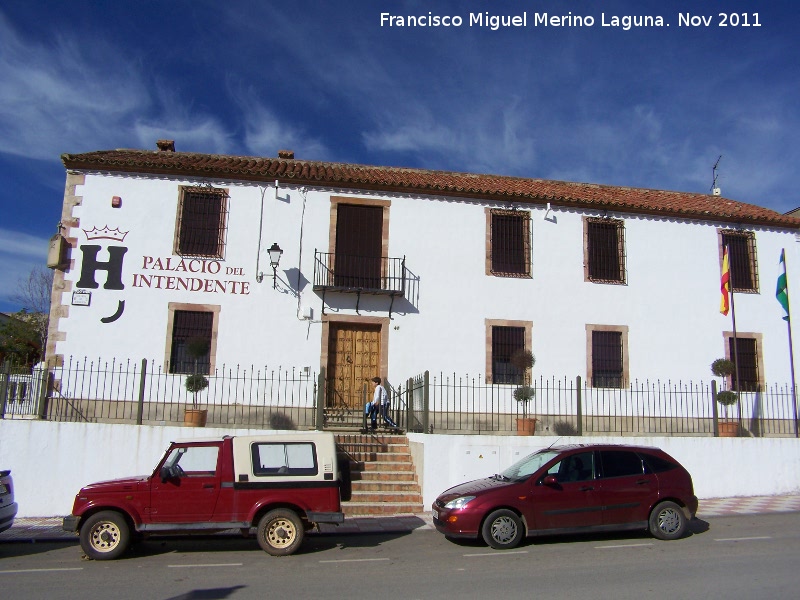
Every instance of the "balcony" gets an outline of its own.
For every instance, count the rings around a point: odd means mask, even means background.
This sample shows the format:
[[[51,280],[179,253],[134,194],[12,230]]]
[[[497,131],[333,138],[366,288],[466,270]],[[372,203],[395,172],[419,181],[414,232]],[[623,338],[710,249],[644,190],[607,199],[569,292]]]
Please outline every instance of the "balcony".
[[[361,293],[391,296],[393,304],[395,296],[405,296],[408,273],[405,264],[405,258],[375,257],[355,256],[315,251],[315,256],[313,290],[323,292],[323,307],[325,294],[329,292],[350,293],[356,294],[359,301]]]

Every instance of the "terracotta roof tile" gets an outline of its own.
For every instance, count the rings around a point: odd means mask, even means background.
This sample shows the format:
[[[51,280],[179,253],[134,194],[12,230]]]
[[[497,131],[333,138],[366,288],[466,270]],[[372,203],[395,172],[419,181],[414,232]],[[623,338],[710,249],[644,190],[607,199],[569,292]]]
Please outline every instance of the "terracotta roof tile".
[[[300,160],[293,158],[246,157],[179,152],[130,150],[121,149],[78,154],[63,154],[61,159],[67,169],[78,170],[159,174],[194,177],[225,178],[270,182],[275,180],[296,185],[324,185],[343,188],[481,198],[489,200],[541,204],[549,202],[555,206],[615,211],[800,229],[800,218],[791,217],[766,208],[713,195],[492,175]]]

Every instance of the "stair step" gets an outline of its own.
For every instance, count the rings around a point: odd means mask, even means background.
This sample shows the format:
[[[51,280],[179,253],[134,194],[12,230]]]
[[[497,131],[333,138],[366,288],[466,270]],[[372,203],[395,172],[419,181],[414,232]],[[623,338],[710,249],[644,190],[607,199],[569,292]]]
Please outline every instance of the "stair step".
[[[363,491],[367,492],[382,491],[392,491],[398,489],[419,494],[421,493],[421,488],[415,481],[411,480],[404,481],[400,480],[352,480],[353,491]]]
[[[407,503],[416,504],[421,502],[419,493],[403,491],[355,491],[354,489],[351,499],[347,504],[388,503]]]
[[[343,503],[342,506],[343,511],[346,516],[380,515],[418,514],[424,512],[422,503],[381,502],[383,503]]]
[[[416,482],[416,474],[412,471],[402,472],[380,471],[351,471],[351,479],[354,483],[366,481],[375,482],[396,482],[400,481],[405,482]]]

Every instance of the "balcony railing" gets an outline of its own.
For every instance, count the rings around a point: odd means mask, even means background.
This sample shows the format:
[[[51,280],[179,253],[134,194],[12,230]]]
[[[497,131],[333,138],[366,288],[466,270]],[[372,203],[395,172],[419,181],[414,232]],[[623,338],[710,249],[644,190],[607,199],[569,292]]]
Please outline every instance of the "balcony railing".
[[[330,291],[394,295],[401,296],[405,294],[407,277],[405,258],[375,257],[356,256],[315,251],[314,289],[320,291]]]

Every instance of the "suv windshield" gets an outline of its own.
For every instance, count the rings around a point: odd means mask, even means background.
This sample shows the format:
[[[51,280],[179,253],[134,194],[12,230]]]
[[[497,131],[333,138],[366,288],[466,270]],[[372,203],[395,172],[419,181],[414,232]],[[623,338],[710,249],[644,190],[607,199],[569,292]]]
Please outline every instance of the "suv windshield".
[[[501,477],[513,480],[522,480],[526,479],[552,459],[559,455],[559,452],[547,450],[542,450],[526,457],[515,463],[505,470],[500,473]]]

